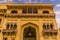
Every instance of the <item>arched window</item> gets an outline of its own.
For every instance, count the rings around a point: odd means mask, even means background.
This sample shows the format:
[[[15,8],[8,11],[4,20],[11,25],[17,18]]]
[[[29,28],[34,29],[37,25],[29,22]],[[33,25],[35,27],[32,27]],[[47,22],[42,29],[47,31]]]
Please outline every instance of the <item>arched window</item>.
[[[8,22],[7,24],[6,27],[7,25],[6,29],[9,29],[10,28],[10,24]]]
[[[50,12],[48,10],[44,10],[43,13],[44,14],[48,14]]]
[[[11,13],[18,13],[17,10],[12,10]]]
[[[53,29],[53,23],[50,24],[50,29]]]
[[[24,32],[24,37],[36,37],[36,30],[34,28],[30,27],[29,27],[25,29]]]
[[[46,24],[43,24],[43,29],[46,29]]]
[[[47,22],[47,29],[49,29],[49,24]]]
[[[27,8],[25,7],[26,8],[22,8],[22,13],[25,14],[27,13]]]

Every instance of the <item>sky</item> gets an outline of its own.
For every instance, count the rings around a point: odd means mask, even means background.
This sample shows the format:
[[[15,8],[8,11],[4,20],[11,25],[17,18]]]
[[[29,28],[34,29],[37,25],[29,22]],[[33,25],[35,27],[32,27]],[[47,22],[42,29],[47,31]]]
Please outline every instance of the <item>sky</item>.
[[[54,12],[56,15],[56,19],[58,27],[60,27],[60,0],[0,0],[0,3],[6,3],[10,1],[14,3],[50,3],[54,4]]]

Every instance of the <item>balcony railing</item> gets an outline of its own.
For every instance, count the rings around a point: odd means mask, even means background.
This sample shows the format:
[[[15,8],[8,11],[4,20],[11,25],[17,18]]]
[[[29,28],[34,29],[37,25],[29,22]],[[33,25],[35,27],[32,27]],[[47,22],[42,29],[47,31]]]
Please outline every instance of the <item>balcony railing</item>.
[[[8,35],[16,35],[17,31],[17,30],[8,29],[4,29],[2,32],[2,34],[7,36]]]
[[[17,32],[17,30],[8,29],[4,29],[3,32]]]
[[[46,33],[47,32],[58,33],[58,30],[54,30],[50,29],[49,31],[49,29],[47,30],[45,29],[41,32]]]
[[[43,18],[43,17],[47,18],[52,17],[50,18],[55,18],[55,15],[53,14],[6,14],[3,16],[8,17],[16,17],[14,18],[19,17],[17,18],[21,17],[25,17],[23,18],[28,17],[39,17]]]
[[[50,34],[50,36],[57,35],[58,34],[58,30],[45,30],[45,28],[42,32],[44,37],[45,35],[49,36]]]
[[[12,17],[16,18],[17,17],[18,18],[25,17],[23,18],[28,17],[32,17],[36,18],[34,17],[46,18],[55,18],[55,14],[54,13],[50,14],[46,14],[40,13],[42,14],[38,13],[34,14],[33,13],[31,14],[27,13],[27,14],[20,13],[22,14],[18,13],[14,13],[16,14],[10,13],[0,13],[0,16],[6,17],[10,17],[14,18]]]

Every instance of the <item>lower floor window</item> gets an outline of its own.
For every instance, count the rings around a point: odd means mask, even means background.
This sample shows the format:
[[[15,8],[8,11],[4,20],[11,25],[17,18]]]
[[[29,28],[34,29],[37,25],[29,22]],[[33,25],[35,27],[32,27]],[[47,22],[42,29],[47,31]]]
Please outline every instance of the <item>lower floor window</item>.
[[[3,40],[7,40],[7,38],[3,38]]]

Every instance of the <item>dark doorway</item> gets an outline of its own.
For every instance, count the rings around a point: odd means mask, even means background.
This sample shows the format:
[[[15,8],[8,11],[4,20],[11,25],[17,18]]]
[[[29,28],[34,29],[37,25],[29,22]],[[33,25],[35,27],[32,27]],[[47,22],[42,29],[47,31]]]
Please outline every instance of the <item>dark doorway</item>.
[[[36,40],[36,29],[32,27],[28,26],[30,27],[25,28],[24,31],[23,36],[23,40]]]

